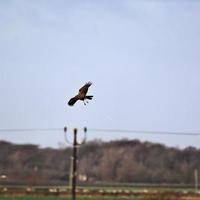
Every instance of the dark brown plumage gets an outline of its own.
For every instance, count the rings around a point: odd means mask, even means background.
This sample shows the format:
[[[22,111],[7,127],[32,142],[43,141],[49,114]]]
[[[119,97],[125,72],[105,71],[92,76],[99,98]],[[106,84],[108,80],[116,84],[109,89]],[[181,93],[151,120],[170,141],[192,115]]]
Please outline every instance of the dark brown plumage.
[[[88,103],[87,99],[88,100],[92,100],[93,96],[89,95],[89,96],[87,95],[88,89],[92,84],[92,82],[87,82],[84,86],[79,89],[79,93],[75,96],[69,100],[68,104],[69,106],[73,106],[76,102],[76,101],[80,100],[84,102],[84,104],[85,106],[87,102]],[[86,103],[85,102],[86,99]]]

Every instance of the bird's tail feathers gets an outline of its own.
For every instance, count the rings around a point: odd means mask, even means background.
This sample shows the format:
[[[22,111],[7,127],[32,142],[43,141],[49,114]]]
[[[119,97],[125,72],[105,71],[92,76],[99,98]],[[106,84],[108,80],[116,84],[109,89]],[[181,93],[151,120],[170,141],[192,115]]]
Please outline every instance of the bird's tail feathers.
[[[86,99],[92,100],[93,96],[86,96]]]
[[[70,99],[68,103],[69,106],[73,106],[76,102],[78,99],[75,97],[74,97]]]

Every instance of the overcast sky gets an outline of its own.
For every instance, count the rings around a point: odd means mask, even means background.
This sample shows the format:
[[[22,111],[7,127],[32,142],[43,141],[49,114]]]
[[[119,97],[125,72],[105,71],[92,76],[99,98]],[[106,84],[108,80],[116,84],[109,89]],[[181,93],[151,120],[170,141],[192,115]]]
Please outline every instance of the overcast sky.
[[[164,1],[102,0],[72,1],[60,0],[56,1],[24,0],[1,0],[0,6],[0,129],[25,128],[61,128],[65,126],[76,127],[126,129],[157,131],[189,132],[200,132],[200,77],[200,1]],[[88,139],[99,138],[105,140],[128,138],[132,139],[136,138],[145,141],[159,142],[171,146],[177,146],[181,148],[188,146],[195,146],[200,148],[200,137],[138,134],[134,133],[103,133],[88,132]],[[64,143],[63,131],[54,132],[22,133],[0,132],[0,139],[20,143],[33,143],[42,146],[58,147],[58,143]],[[66,105],[69,98],[76,94],[77,90],[87,81],[94,82],[88,93],[94,95],[94,100],[85,106],[79,101],[73,108]]]

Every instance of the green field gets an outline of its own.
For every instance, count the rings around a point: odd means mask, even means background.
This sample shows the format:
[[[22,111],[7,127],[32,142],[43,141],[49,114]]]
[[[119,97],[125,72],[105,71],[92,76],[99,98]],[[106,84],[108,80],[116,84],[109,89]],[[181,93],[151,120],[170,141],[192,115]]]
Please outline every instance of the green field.
[[[129,199],[130,200],[168,200],[181,200],[185,199],[190,200],[200,200],[200,191],[195,190],[191,188],[182,188],[152,187],[129,187],[125,186],[121,187],[114,186],[116,187],[101,187],[90,186],[88,187],[77,187],[77,200],[125,200]],[[52,187],[42,186],[29,187],[25,186],[3,186],[5,187],[0,186],[0,200],[71,200],[71,188],[64,186],[56,186]]]

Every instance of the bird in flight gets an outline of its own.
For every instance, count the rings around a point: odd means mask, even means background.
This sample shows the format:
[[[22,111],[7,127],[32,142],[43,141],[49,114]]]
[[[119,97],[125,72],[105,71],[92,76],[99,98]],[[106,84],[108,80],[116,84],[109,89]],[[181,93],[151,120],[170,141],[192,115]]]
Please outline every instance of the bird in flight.
[[[78,94],[69,100],[68,104],[69,106],[73,106],[76,102],[76,101],[80,100],[84,102],[84,105],[87,105],[85,104],[89,102],[86,100],[92,100],[93,96],[89,95],[87,95],[88,89],[92,84],[92,82],[87,82],[84,86],[80,88]]]

